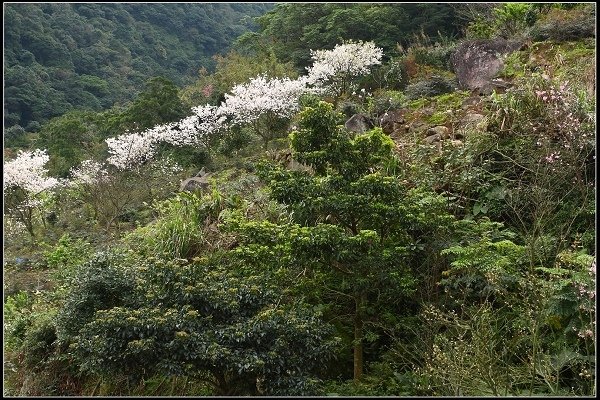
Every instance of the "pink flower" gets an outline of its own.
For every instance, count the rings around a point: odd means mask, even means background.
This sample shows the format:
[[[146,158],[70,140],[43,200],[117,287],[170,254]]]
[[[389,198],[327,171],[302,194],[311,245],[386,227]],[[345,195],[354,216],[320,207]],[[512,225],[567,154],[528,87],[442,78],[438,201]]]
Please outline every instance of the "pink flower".
[[[213,86],[212,84],[209,84],[203,88],[201,92],[205,97],[210,97],[213,92],[214,87]]]

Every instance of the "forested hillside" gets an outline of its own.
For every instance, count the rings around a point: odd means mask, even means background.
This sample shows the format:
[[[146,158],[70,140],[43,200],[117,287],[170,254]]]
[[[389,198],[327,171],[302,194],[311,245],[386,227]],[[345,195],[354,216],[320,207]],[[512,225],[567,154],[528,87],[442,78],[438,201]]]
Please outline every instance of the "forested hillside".
[[[145,79],[130,100],[103,110],[73,110],[51,119],[26,136],[5,135],[4,166],[4,396],[321,396],[573,397],[596,396],[596,6],[591,3],[331,4],[279,4],[257,19],[258,30],[241,34],[229,50],[214,57],[214,69],[205,69],[185,84],[184,74]],[[135,21],[160,7],[177,27],[190,16],[177,14],[196,5],[140,4],[108,7],[127,12]],[[79,7],[55,4],[35,7],[72,10]],[[232,3],[222,10],[246,10]]]
[[[4,4],[4,128],[14,129],[17,125],[28,131],[35,131],[47,120],[73,109],[102,110],[130,100],[141,91],[146,80],[156,76],[164,76],[179,85],[191,82],[201,68],[213,69],[214,65],[213,55],[225,52],[235,38],[254,26],[251,18],[263,13],[273,6],[261,3],[202,4],[194,3],[181,4],[89,3],[70,4],[66,3]]]
[[[257,20],[260,27],[258,32],[248,32],[238,39],[238,47],[247,51],[265,46],[270,46],[280,60],[292,62],[300,68],[306,68],[310,63],[310,50],[333,48],[341,40],[373,40],[384,49],[385,55],[389,57],[398,51],[398,47],[406,46],[418,37],[436,40],[442,37],[450,38],[460,36],[466,23],[451,5],[440,3],[369,4],[353,3],[340,4],[332,3],[316,3],[300,4],[289,3],[280,5]]]

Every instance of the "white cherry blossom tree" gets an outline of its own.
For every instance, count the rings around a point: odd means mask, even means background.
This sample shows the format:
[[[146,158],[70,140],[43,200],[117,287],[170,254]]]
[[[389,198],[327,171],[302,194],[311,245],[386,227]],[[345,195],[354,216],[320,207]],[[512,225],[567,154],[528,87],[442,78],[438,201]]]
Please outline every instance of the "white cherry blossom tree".
[[[4,179],[3,184],[5,204],[5,209],[11,217],[23,224],[32,237],[35,236],[34,227],[34,222],[36,211],[42,210],[51,198],[51,190],[60,186],[64,183],[48,175],[48,170],[44,167],[50,158],[45,150],[37,149],[32,151],[19,151],[16,158],[4,164]]]
[[[68,186],[91,185],[109,179],[108,171],[103,166],[101,163],[91,160],[85,160],[80,163],[80,165],[71,169],[70,173],[71,179]]]
[[[299,98],[306,93],[320,93],[324,90],[331,92],[337,97],[349,91],[355,77],[369,73],[372,66],[380,64],[383,51],[372,42],[348,42],[337,46],[332,50],[320,50],[311,52],[315,64],[308,69],[308,75],[295,80],[287,78],[269,78],[265,75],[259,75],[248,82],[234,86],[219,106],[206,105],[193,108],[193,114],[177,122],[160,125],[139,133],[129,133],[107,140],[110,156],[107,161],[121,170],[128,170],[136,168],[154,157],[160,143],[169,143],[175,146],[208,146],[208,139],[232,126],[249,126],[263,141],[265,148],[271,140],[285,131],[290,119],[299,109]]]
[[[114,138],[107,138],[106,141],[109,150],[110,156],[107,161],[119,169],[124,170],[134,168],[140,165],[153,157],[156,149],[156,141],[154,135],[149,130],[141,133],[126,133]]]
[[[384,51],[372,42],[354,42],[350,41],[345,43],[336,45],[333,50],[321,50],[311,51],[311,55],[313,60],[313,65],[308,68],[308,80],[311,84],[324,87],[337,98],[341,95],[349,92],[352,88],[352,80],[358,76],[367,75],[373,66],[381,64],[381,59]]]
[[[299,109],[299,99],[301,95],[309,91],[306,78],[294,80],[287,78],[268,78],[264,75],[259,75],[246,84],[235,85],[229,94],[225,94],[225,100],[219,108],[218,113],[229,117],[234,125],[249,125],[257,135],[261,137],[266,148],[270,140],[277,136],[290,119]]]
[[[84,211],[100,226],[109,231],[113,226],[118,228],[121,216],[124,216],[128,208],[134,209],[144,202],[149,202],[173,191],[180,184],[177,175],[183,170],[171,157],[164,157],[158,160],[150,160],[144,164],[144,169],[131,169],[119,170],[107,163],[102,163],[91,160],[85,160],[78,166],[71,169],[69,185],[70,191],[66,194],[70,199],[74,199],[84,206]]]
[[[127,133],[114,138],[105,139],[108,145],[110,156],[107,161],[121,170],[129,170],[134,169],[153,158],[161,142],[169,143],[177,147],[186,146],[207,146],[209,138],[225,127],[225,116],[219,114],[217,106],[206,105],[192,108],[193,114],[179,121],[156,126],[139,133]]]

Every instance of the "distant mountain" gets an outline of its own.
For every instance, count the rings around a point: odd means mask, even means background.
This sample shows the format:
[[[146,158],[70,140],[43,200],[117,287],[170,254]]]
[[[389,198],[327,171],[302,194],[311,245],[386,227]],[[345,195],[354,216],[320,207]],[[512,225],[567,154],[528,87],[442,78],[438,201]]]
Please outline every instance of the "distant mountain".
[[[24,128],[28,131],[34,131],[47,120],[73,109],[101,110],[132,99],[143,87],[144,81],[154,76],[163,76],[180,85],[191,82],[201,67],[211,70],[214,62],[211,57],[218,53],[224,53],[238,36],[255,28],[252,18],[263,14],[274,6],[268,3],[208,3],[167,4],[145,3],[134,4],[88,3],[70,4],[64,3],[14,4],[4,5],[4,128]]]

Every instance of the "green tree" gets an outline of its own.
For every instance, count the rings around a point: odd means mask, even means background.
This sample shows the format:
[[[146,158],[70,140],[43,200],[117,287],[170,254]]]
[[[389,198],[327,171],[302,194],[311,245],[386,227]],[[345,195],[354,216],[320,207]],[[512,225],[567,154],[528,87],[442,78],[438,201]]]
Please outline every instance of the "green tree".
[[[203,380],[219,395],[315,394],[314,372],[331,357],[335,340],[324,340],[329,334],[330,328],[320,320],[317,312],[297,299],[283,295],[274,284],[260,275],[240,275],[233,272],[226,258],[216,255],[189,263],[185,261],[163,261],[150,258],[132,269],[135,279],[130,281],[120,270],[119,262],[101,259],[96,272],[83,271],[80,286],[74,288],[60,317],[59,332],[66,332],[75,358],[85,372],[109,376],[122,373],[134,382],[158,373],[176,376],[188,376]],[[132,284],[134,290],[115,293],[113,289]],[[108,296],[106,305],[98,302]]]
[[[314,288],[317,302],[328,304],[333,314],[348,317],[341,325],[352,332],[354,379],[359,381],[363,374],[365,340],[373,341],[382,322],[382,315],[400,311],[416,287],[408,250],[433,226],[438,227],[452,219],[443,212],[443,204],[438,196],[419,190],[410,190],[388,173],[393,161],[393,141],[378,128],[360,135],[354,135],[340,126],[340,116],[334,112],[332,104],[321,102],[316,107],[304,109],[300,116],[300,129],[291,135],[293,158],[310,168],[313,172],[288,170],[281,167],[264,166],[260,174],[268,184],[273,199],[288,206],[292,219],[292,223],[280,225],[266,222],[236,223],[233,229],[244,246],[239,251],[245,254],[250,264],[274,265],[276,269],[286,265],[295,270],[297,275],[306,277],[307,288]]]
[[[186,110],[179,96],[179,90],[172,81],[162,77],[154,77],[147,81],[145,90],[141,93],[121,116],[123,124],[127,129],[139,131],[164,123],[176,121],[186,116]]]
[[[310,65],[310,49],[330,49],[345,40],[366,41],[374,41],[376,45],[383,48],[385,54],[390,55],[396,50],[397,43],[407,46],[414,35],[421,32],[432,37],[440,33],[446,36],[453,36],[459,33],[453,8],[447,4],[359,4],[312,3],[306,4],[277,4],[274,9],[257,19],[259,26],[259,33],[248,33],[240,37],[235,48],[251,51],[257,47],[272,46],[277,57],[284,62],[291,61],[301,71]]]
[[[100,154],[103,148],[102,140],[97,135],[96,113],[92,112],[78,111],[71,111],[59,117],[54,118],[42,127],[39,133],[41,147],[48,149],[50,157],[49,167],[51,175],[57,175],[63,177],[67,177],[70,169],[84,160],[92,158],[96,154]]]

